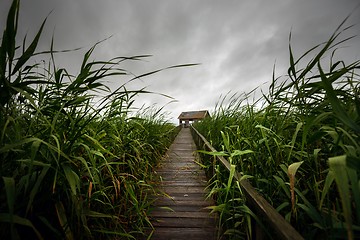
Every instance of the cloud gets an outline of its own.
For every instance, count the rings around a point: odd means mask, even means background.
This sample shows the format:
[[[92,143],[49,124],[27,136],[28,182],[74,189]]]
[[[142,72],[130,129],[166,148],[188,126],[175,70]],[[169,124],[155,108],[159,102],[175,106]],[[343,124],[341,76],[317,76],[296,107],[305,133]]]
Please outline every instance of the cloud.
[[[146,1],[134,0],[105,0],[101,1],[89,0],[38,0],[26,1],[22,0],[21,4],[19,40],[25,35],[34,36],[43,19],[53,10],[49,17],[45,34],[42,39],[40,49],[48,49],[54,30],[56,49],[84,48],[77,52],[57,55],[57,63],[74,74],[78,71],[84,52],[97,42],[110,36],[112,37],[98,46],[94,53],[93,59],[107,60],[117,56],[129,56],[152,53],[153,57],[140,61],[129,61],[121,66],[136,75],[173,65],[187,63],[202,63],[198,66],[180,69],[173,69],[160,72],[129,84],[129,88],[138,89],[146,86],[148,90],[169,95],[178,101],[165,108],[170,111],[174,120],[182,110],[195,110],[213,107],[220,96],[230,92],[247,92],[260,85],[266,88],[263,82],[270,81],[275,62],[278,75],[286,74],[288,63],[288,38],[291,31],[294,55],[298,57],[308,49],[326,40],[346,16],[359,4],[357,0],[305,0],[301,1],[291,0],[258,0],[246,1],[230,0],[226,1],[210,0],[177,1],[159,0]],[[360,58],[358,51],[360,40],[357,38],[349,42],[350,47],[339,51],[340,57],[349,61]],[[156,103],[160,106],[167,104],[172,99],[146,94],[138,98],[138,105]],[[348,21],[357,24],[347,34],[360,34],[360,7],[357,7]],[[0,26],[4,26],[6,13],[11,1],[7,0],[0,3]],[[110,80],[108,86],[115,88],[132,77]]]

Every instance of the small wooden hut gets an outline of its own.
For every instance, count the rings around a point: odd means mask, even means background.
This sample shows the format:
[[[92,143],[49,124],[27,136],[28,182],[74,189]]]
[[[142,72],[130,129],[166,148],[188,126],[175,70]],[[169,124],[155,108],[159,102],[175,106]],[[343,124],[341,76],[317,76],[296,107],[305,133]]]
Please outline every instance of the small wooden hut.
[[[183,112],[179,115],[178,120],[179,118],[179,125],[183,126],[184,127],[189,127],[191,123],[198,121],[210,116],[209,112],[207,110],[203,110],[201,111],[195,111]]]

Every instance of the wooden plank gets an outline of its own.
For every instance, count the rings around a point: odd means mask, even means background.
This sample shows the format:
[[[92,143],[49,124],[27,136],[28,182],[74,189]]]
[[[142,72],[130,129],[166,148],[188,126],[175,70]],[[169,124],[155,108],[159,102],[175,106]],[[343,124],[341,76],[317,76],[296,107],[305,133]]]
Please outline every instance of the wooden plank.
[[[177,182],[193,180],[204,182],[208,182],[206,178],[207,177],[200,177],[192,175],[188,175],[186,180],[184,180],[182,176],[176,175],[172,175],[168,174],[170,175],[161,175],[162,181],[179,181]]]
[[[165,186],[169,185],[173,187],[174,186],[202,186],[204,189],[207,185],[207,181],[191,181],[191,182],[187,180],[183,180],[182,182],[178,181],[162,181],[162,185]]]
[[[194,162],[194,157],[188,156],[184,156],[184,155],[182,156],[173,156],[173,157],[168,159],[164,159],[160,165],[160,166],[164,164],[165,163],[176,163],[180,162],[182,163],[186,162],[191,164],[196,162]]]
[[[170,227],[191,228],[213,228],[210,226],[214,226],[216,224],[216,220],[213,218],[207,217],[209,218],[196,218],[198,217],[192,218],[171,217],[156,217],[156,221],[153,221],[153,225],[155,228],[158,227]]]
[[[171,177],[174,178],[186,178],[184,179],[191,178],[196,178],[207,181],[207,179],[203,173],[199,170],[195,169],[196,170],[186,169],[181,170],[179,169],[169,169],[173,171],[166,170],[168,171],[161,171],[157,172],[158,176],[161,176],[161,178]]]
[[[195,206],[191,205],[189,206],[185,206],[177,205],[169,206],[163,205],[165,206],[154,206],[152,210],[152,212],[156,213],[157,212],[175,212],[179,213],[184,212],[206,212],[208,215],[209,213],[209,209],[206,209],[207,206],[203,207],[204,206]]]
[[[183,170],[187,170],[191,169],[195,170],[200,168],[200,166],[195,163],[193,163],[186,161],[188,162],[166,162],[160,165],[160,166],[162,169],[166,168],[167,170],[174,169]]]
[[[170,165],[172,164],[167,164],[163,166],[162,167],[163,169],[165,166],[168,170],[179,171],[195,171],[199,169],[199,167],[198,166],[183,164],[176,164]]]
[[[199,169],[193,170],[189,170],[185,169],[180,171],[178,170],[160,169],[158,170],[154,173],[160,175],[163,177],[169,175],[184,176],[185,178],[193,175],[194,176],[200,177],[204,176],[203,171]]]
[[[197,201],[204,201],[208,203],[209,203],[205,198],[207,197],[202,194],[190,193],[186,193],[174,194],[168,193],[169,195],[156,198],[156,202],[172,201],[186,201],[190,202]]]
[[[159,168],[164,169],[166,168],[167,170],[183,168],[182,170],[192,169],[195,170],[200,169],[200,166],[195,163],[196,162],[192,163],[188,161],[176,161],[172,162],[165,162],[160,165]]]
[[[165,192],[169,194],[174,193],[201,193],[205,195],[204,188],[201,186],[162,186],[161,189],[165,191]]]
[[[169,218],[173,217],[180,218],[196,218],[201,219],[214,218],[215,220],[215,216],[210,215],[208,212],[188,211],[177,212],[173,211],[174,212],[164,211],[153,211],[151,215],[153,217],[158,217]]]
[[[177,228],[173,227],[175,228],[156,228],[154,233],[151,239],[156,240],[199,240],[216,239],[216,229],[210,228],[203,228],[205,229],[197,228]]]
[[[190,200],[192,201],[185,200],[187,201],[181,200],[176,200],[168,199],[163,198],[165,199],[159,199],[155,202],[154,202],[153,206],[170,206],[168,207],[175,206],[194,206],[206,208],[205,207],[211,206],[208,201],[202,200]]]

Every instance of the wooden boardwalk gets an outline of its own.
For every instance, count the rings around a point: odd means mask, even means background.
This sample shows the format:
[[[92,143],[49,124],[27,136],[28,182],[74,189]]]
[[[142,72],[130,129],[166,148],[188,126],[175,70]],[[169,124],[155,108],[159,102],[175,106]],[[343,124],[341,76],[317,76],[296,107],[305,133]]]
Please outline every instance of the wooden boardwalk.
[[[167,153],[167,157],[163,160],[157,170],[157,174],[159,174],[162,180],[159,186],[169,197],[161,196],[154,202],[153,209],[150,215],[155,231],[151,239],[156,240],[167,240],[174,239],[179,240],[184,239],[188,240],[205,239],[216,239],[216,219],[214,215],[210,215],[210,210],[205,207],[214,205],[213,201],[205,199],[205,189],[207,182],[204,171],[196,162],[200,160],[196,157],[196,148],[190,132],[190,128],[182,128]]]

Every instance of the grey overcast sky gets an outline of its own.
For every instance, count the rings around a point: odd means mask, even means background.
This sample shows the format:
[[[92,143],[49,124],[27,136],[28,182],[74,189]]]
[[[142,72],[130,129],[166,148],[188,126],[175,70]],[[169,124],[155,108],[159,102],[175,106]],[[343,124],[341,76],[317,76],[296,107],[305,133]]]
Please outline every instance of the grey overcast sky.
[[[45,29],[46,33],[41,40],[39,50],[49,49],[52,33],[55,37],[55,49],[60,50],[82,47],[81,51],[57,55],[57,66],[66,68],[75,75],[80,67],[82,54],[98,41],[113,36],[96,48],[93,58],[97,60],[108,60],[116,56],[129,56],[147,54],[153,55],[145,61],[126,63],[123,67],[137,75],[156,69],[178,64],[193,63],[201,63],[198,66],[164,71],[132,83],[130,88],[142,88],[171,96],[177,101],[166,106],[164,110],[170,112],[169,118],[174,122],[181,111],[200,110],[207,109],[211,111],[221,95],[228,93],[239,93],[248,92],[261,85],[265,92],[268,84],[271,80],[274,63],[276,64],[276,76],[284,75],[288,66],[288,41],[290,30],[292,34],[292,46],[297,56],[319,43],[326,41],[343,19],[353,11],[347,25],[356,24],[347,34],[352,35],[360,35],[360,0],[186,0],[180,1],[168,0],[21,0],[19,44],[26,33],[29,39],[34,36],[43,20],[51,11]],[[340,50],[341,57],[348,62],[360,59],[360,36],[346,44],[347,48]],[[137,105],[149,105],[156,104],[161,107],[172,100],[158,95],[146,95],[137,97]],[[12,0],[0,0],[0,30],[4,29],[7,12]],[[108,85],[113,88],[125,82],[127,78],[111,79]]]

